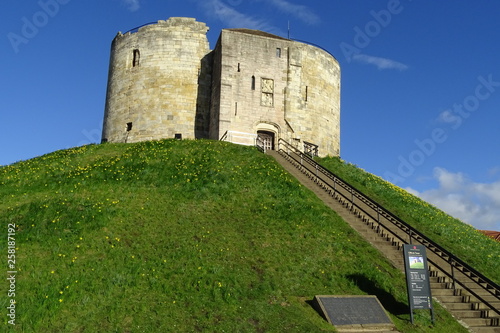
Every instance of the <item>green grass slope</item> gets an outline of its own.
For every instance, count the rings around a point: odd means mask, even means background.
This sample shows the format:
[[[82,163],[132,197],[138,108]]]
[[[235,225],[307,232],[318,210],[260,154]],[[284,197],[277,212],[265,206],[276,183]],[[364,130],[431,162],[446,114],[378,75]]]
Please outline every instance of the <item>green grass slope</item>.
[[[500,243],[486,236],[471,226],[459,220],[448,215],[435,207],[402,189],[382,179],[338,158],[327,157],[317,161],[322,165],[333,172],[391,212],[455,255],[496,283],[500,285]]]
[[[395,269],[318,199],[288,174],[272,159],[253,148],[212,141],[167,140],[133,144],[92,145],[61,151],[0,168],[0,216],[5,240],[9,225],[15,224],[15,296],[6,297],[10,284],[3,278],[1,284],[2,331],[27,332],[318,332],[335,330],[314,311],[308,302],[317,294],[352,295],[376,294],[401,332],[467,332],[437,305],[435,326],[430,325],[428,311],[418,312],[415,326],[409,323],[404,275]],[[12,298],[16,301],[16,326],[8,324],[7,307]],[[3,267],[7,272],[7,241],[0,243]]]

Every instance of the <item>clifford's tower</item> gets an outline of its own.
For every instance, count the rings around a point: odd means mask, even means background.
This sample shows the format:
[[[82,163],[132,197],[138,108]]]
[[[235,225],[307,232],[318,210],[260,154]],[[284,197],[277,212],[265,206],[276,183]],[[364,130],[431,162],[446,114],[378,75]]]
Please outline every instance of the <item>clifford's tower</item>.
[[[193,18],[180,18],[176,17],[139,27],[123,34],[119,32],[112,42],[102,142],[132,142],[170,138],[194,139],[203,138],[228,141],[239,144],[250,145],[258,144],[266,150],[276,148],[279,140],[284,140],[303,151],[322,156],[330,155],[338,156],[340,151],[340,69],[338,61],[327,51],[319,47],[261,31],[249,29],[223,29],[213,50],[210,49],[206,34],[209,27]]]

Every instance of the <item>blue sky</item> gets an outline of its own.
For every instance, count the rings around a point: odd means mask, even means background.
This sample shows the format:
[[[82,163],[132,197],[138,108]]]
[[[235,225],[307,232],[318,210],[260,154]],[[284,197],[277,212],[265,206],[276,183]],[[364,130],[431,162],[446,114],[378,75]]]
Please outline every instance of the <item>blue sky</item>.
[[[263,30],[286,37],[290,24],[290,37],[319,45],[333,53],[340,64],[342,73],[341,126],[341,157],[346,161],[393,182],[479,229],[500,230],[500,65],[500,2],[481,0],[412,1],[408,0],[199,0],[49,0],[31,1],[5,0],[0,17],[1,51],[1,111],[3,129],[0,133],[0,166],[58,150],[100,141],[107,77],[110,43],[118,31],[124,32],[140,25],[174,16],[193,17],[208,24],[210,44],[213,48],[221,29],[239,27]]]

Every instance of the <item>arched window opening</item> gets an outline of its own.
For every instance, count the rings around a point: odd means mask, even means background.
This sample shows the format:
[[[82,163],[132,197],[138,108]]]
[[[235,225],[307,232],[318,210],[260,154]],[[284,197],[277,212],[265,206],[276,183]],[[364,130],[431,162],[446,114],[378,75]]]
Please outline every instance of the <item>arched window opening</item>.
[[[255,76],[252,76],[251,83],[251,90],[255,90]]]
[[[134,67],[138,67],[140,63],[140,53],[138,49],[134,49],[133,52],[133,59],[132,66]]]

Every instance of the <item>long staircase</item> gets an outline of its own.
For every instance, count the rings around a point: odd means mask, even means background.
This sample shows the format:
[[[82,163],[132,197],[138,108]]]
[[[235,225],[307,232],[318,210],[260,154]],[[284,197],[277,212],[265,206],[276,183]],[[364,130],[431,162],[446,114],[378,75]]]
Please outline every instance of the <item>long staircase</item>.
[[[433,298],[446,308],[453,316],[472,332],[483,333],[500,333],[500,286],[490,280],[401,220],[325,168],[318,164],[307,155],[301,152],[283,140],[280,140],[277,151],[271,149],[265,152],[275,157],[281,165],[341,216],[353,228],[392,262],[394,266],[404,271],[404,264],[402,252],[403,244],[417,244],[426,246],[431,282],[431,291]]]

